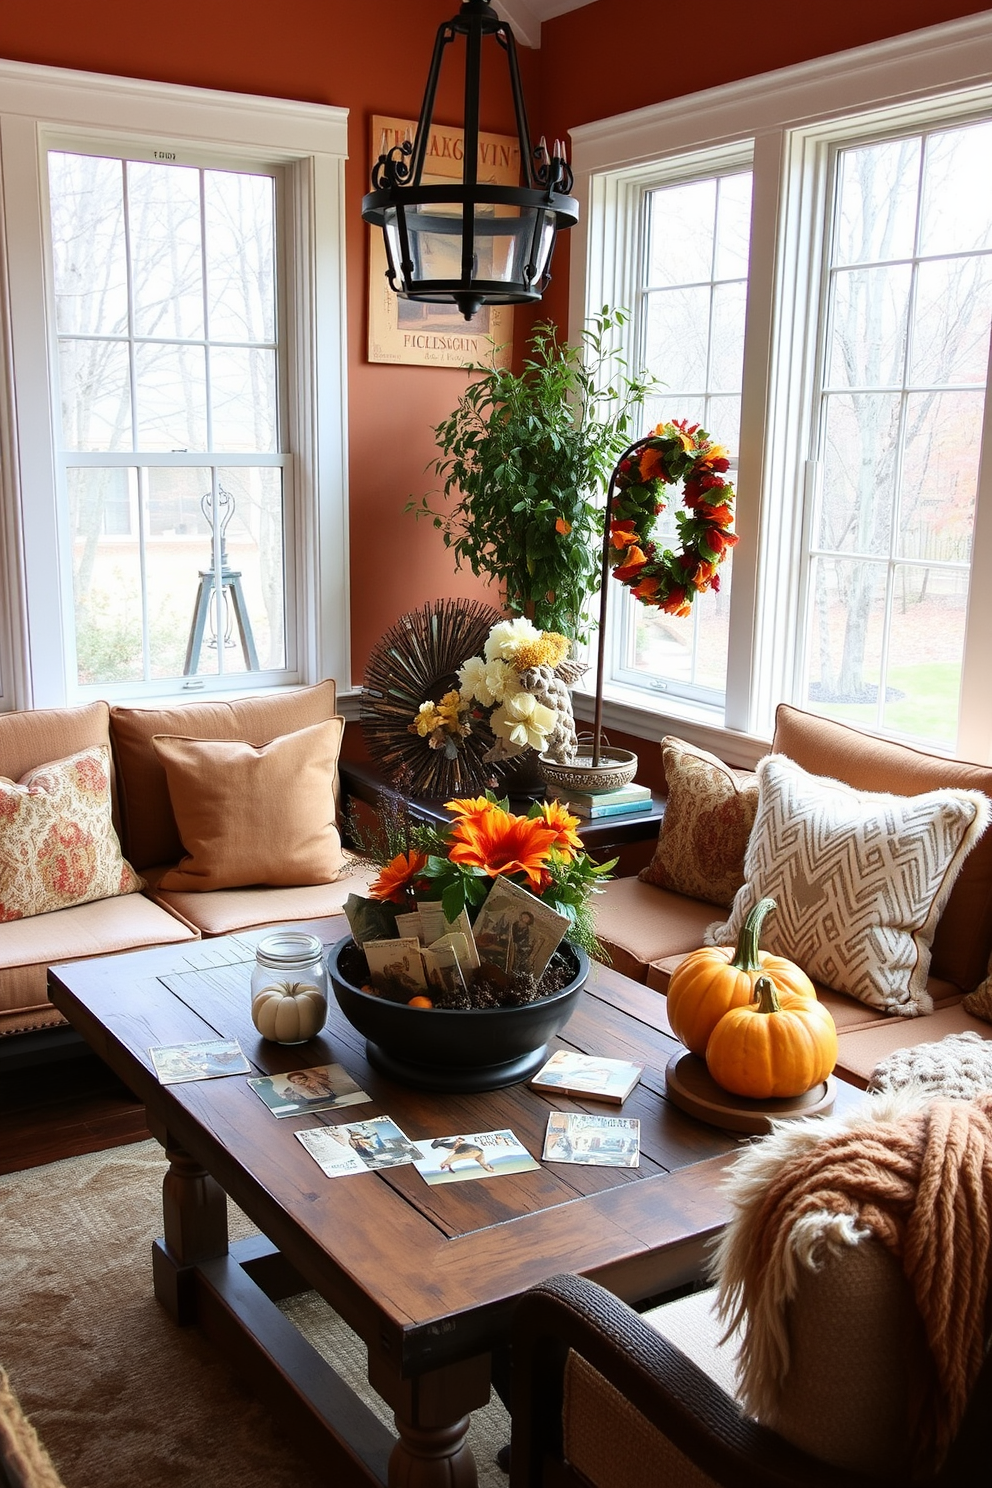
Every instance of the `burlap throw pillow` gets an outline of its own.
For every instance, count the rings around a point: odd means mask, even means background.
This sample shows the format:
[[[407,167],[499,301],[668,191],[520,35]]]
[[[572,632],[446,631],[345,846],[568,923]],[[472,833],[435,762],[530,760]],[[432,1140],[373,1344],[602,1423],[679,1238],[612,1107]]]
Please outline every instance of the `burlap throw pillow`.
[[[20,919],[139,890],[143,883],[124,860],[111,816],[110,751],[107,745],[95,745],[69,757],[37,767],[16,783],[0,777],[0,922]]]
[[[335,782],[343,722],[337,717],[257,746],[240,741],[208,740],[156,735],[151,742],[166,771],[171,805],[187,855],[158,882],[160,890],[202,891],[258,885],[293,886],[331,883],[346,865],[336,821]]]
[[[745,860],[746,882],[736,896],[728,923],[708,927],[709,944],[733,945],[746,916],[760,898],[773,897],[779,908],[766,920],[761,947],[795,960],[813,979],[891,1014],[913,1016],[933,1011],[926,987],[934,929],[963,861],[988,824],[991,802],[980,792],[947,788],[910,796],[863,792],[828,778],[808,774],[786,756],[772,754],[758,764],[759,805]]]
[[[758,793],[755,774],[735,771],[716,757],[677,738],[666,735],[661,744],[668,791],[665,812],[654,857],[638,876],[647,883],[729,908],[744,881],[744,858],[757,807]]]

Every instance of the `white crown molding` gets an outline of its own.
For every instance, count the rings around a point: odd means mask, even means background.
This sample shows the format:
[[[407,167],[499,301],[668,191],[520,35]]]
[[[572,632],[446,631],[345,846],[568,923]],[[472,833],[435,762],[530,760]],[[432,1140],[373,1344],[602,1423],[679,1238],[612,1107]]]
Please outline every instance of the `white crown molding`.
[[[591,4],[594,0],[494,0],[494,7],[503,19],[509,22],[518,41],[530,48],[539,49],[541,44],[541,25],[543,21]]]
[[[541,42],[541,20],[527,0],[495,0],[494,7],[502,19],[510,24],[517,42],[532,49],[539,49]]]
[[[133,129],[136,111],[140,112],[144,132],[167,131],[171,136],[258,143],[267,146],[274,156],[285,151],[289,157],[316,152],[347,157],[347,108],[113,76],[102,74],[0,60],[0,114],[44,119],[49,124]]]

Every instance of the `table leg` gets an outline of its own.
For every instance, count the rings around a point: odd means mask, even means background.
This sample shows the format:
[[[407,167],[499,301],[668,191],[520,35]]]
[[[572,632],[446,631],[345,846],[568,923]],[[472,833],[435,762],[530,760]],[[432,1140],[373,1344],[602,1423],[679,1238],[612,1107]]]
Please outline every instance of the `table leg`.
[[[398,1439],[389,1459],[388,1488],[477,1488],[478,1478],[474,1457],[466,1440],[471,1410],[487,1405],[490,1395],[490,1366],[488,1356],[482,1356],[410,1379],[398,1379],[388,1367],[370,1357],[369,1378],[374,1388],[393,1407]]]
[[[163,1180],[164,1241],[155,1241],[153,1248],[153,1282],[156,1296],[181,1326],[195,1322],[194,1268],[198,1263],[225,1255],[228,1249],[227,1202],[224,1191],[202,1166],[170,1138],[165,1147],[171,1165]]]

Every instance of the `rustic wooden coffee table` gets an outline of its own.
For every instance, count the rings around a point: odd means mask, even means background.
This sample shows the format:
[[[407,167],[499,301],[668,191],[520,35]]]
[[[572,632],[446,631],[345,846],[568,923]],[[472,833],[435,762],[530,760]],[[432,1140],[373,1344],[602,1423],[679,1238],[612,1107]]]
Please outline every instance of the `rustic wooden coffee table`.
[[[317,1448],[333,1483],[471,1487],[477,1475],[465,1438],[469,1413],[489,1400],[491,1351],[506,1341],[514,1302],[526,1288],[559,1271],[589,1275],[628,1301],[639,1302],[697,1275],[705,1245],[727,1218],[718,1183],[736,1139],[684,1115],[665,1100],[664,1067],[678,1046],[667,1029],[664,997],[598,966],[558,1045],[645,1064],[644,1076],[622,1109],[641,1120],[642,1157],[638,1170],[556,1164],[494,1180],[429,1187],[411,1165],[329,1181],[292,1133],[296,1129],[388,1113],[412,1139],[509,1127],[538,1158],[550,1109],[604,1110],[604,1106],[520,1086],[480,1095],[433,1095],[394,1085],[368,1066],[363,1041],[333,1006],[323,1036],[290,1049],[262,1042],[250,1021],[248,986],[258,932],[56,966],[50,974],[51,1000],[147,1106],[149,1123],[171,1160],[164,1182],[164,1238],[153,1247],[154,1292],[179,1323],[199,1322],[304,1444]],[[148,1047],[236,1035],[257,1073],[279,1073],[338,1060],[373,1098],[370,1104],[277,1121],[241,1076],[162,1087],[152,1071]],[[368,1346],[368,1380],[394,1411],[398,1438],[389,1433],[290,1324],[272,1300],[315,1287]],[[265,1236],[228,1247],[226,1193],[248,1214]],[[348,932],[343,918],[308,924],[328,945]]]

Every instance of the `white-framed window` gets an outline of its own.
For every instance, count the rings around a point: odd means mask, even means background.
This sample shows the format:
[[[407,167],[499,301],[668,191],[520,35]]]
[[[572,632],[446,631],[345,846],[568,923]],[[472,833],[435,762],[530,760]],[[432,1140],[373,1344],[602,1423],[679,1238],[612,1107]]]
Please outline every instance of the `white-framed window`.
[[[7,434],[0,452],[6,606],[0,634],[0,678],[6,707],[58,705],[98,696],[114,699],[249,690],[332,677],[349,685],[344,337],[343,167],[346,150],[345,110],[0,63],[0,184],[4,233],[1,269],[6,325],[3,370]]]
[[[584,239],[573,246],[572,321],[607,301],[632,308],[627,355],[650,365],[667,385],[650,417],[690,417],[732,450],[740,540],[733,557],[733,581],[685,622],[647,613],[617,584],[610,595],[606,721],[651,736],[676,729],[752,757],[772,732],[774,705],[783,700],[925,747],[985,760],[992,757],[992,714],[985,677],[992,602],[979,574],[992,560],[992,404],[988,376],[992,322],[992,25],[986,15],[960,21],[574,131],[574,163],[587,208]],[[750,232],[738,224],[725,251],[720,242],[722,192],[751,188]],[[746,256],[746,291],[742,292],[729,264]],[[660,229],[667,246],[660,260],[651,241]]]

